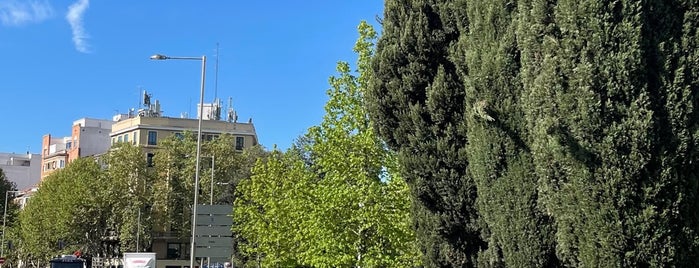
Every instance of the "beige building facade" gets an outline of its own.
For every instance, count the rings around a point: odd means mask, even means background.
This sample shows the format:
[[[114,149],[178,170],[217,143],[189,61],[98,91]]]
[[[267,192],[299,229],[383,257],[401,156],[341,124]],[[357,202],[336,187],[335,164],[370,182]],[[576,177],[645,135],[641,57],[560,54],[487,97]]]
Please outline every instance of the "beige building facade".
[[[157,150],[161,140],[174,135],[183,135],[184,132],[188,131],[196,133],[198,129],[198,119],[163,117],[155,117],[135,116],[130,118],[119,120],[112,125],[112,131],[110,135],[112,145],[119,142],[128,142],[143,147],[145,152],[153,152],[153,150]],[[223,134],[230,134],[236,137],[236,142],[234,146],[239,150],[257,145],[258,143],[256,132],[253,123],[246,123],[230,122],[218,120],[202,120],[202,134],[203,140],[211,140]]]
[[[110,136],[112,145],[122,142],[126,142],[141,147],[146,154],[147,161],[151,164],[153,157],[161,147],[161,141],[174,135],[183,135],[187,132],[197,133],[199,120],[195,119],[136,115],[121,115],[115,118]],[[180,268],[189,266],[190,241],[182,241],[172,234],[167,226],[165,232],[153,232],[152,250],[157,256],[157,268]],[[242,153],[243,149],[257,145],[258,141],[253,122],[241,123],[233,121],[214,120],[202,119],[202,140],[210,140],[224,134],[229,134],[235,136],[235,144],[231,144]]]

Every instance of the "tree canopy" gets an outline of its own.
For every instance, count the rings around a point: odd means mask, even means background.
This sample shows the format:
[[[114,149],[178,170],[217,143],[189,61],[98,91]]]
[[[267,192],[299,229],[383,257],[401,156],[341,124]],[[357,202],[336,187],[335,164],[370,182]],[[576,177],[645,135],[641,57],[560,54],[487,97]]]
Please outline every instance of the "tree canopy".
[[[697,143],[698,45],[699,5],[691,1],[546,1],[542,0],[508,1],[422,1],[386,0],[383,21],[383,30],[372,65],[374,75],[366,96],[370,116],[382,138],[397,152],[416,206],[415,221],[427,267],[509,266],[514,267],[572,266],[609,266],[644,267],[687,266],[696,262],[699,243],[697,215]]]
[[[285,266],[338,267],[410,267],[419,263],[414,236],[409,224],[407,189],[402,179],[397,174],[393,159],[373,130],[364,103],[364,93],[371,75],[369,63],[374,51],[375,30],[367,22],[361,22],[358,28],[360,37],[354,47],[359,57],[355,73],[347,62],[339,62],[337,66],[338,76],[330,77],[329,99],[325,107],[325,116],[320,124],[311,128],[298,142],[303,148],[294,147],[284,153],[275,150],[267,161],[258,162],[254,169],[251,179],[242,181],[239,190],[241,197],[234,206],[236,227],[245,240],[241,248],[248,256],[248,264],[274,267]]]

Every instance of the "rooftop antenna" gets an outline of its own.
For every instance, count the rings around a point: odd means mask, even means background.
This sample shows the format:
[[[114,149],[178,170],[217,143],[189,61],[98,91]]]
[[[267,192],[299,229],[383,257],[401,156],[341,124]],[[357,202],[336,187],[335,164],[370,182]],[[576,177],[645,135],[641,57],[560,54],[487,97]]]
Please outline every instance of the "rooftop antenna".
[[[227,116],[227,121],[230,122],[237,122],[237,114],[233,107],[232,102],[232,97],[229,97],[228,103]]]
[[[148,91],[144,90],[143,89],[143,93],[142,106],[147,108],[150,109],[151,103],[151,95],[146,92]]]
[[[217,93],[218,75],[219,55],[219,44],[217,41],[216,46],[216,56],[215,75],[215,86],[214,97],[214,101],[212,102],[216,102],[217,97]]]
[[[144,98],[142,97],[144,97],[146,93],[142,86],[140,85],[137,86],[138,94],[138,102],[136,106],[134,107],[142,107],[143,102]]]

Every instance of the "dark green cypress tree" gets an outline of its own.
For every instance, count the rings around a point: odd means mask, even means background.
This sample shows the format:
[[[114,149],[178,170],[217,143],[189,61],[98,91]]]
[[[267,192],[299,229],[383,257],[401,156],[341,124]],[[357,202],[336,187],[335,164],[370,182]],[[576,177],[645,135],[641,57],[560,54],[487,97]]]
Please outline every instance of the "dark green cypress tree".
[[[379,41],[374,66],[375,76],[368,97],[371,115],[389,146],[397,150],[413,193],[417,231],[425,252],[427,266],[564,266],[641,267],[692,266],[699,258],[698,168],[699,118],[696,107],[699,103],[699,3],[695,0],[646,1],[552,0],[486,1],[413,1],[387,0],[383,35]]]
[[[525,112],[530,132],[531,146],[541,191],[539,199],[547,214],[555,218],[557,255],[569,266],[690,267],[697,261],[697,137],[697,117],[696,110],[698,84],[697,75],[697,3],[688,1],[605,1],[577,0],[555,2],[534,0],[527,3],[527,12],[523,12],[518,34],[522,53],[522,74],[525,91]]]
[[[538,205],[537,177],[534,171],[531,152],[526,141],[528,131],[520,101],[523,90],[520,74],[520,53],[516,37],[519,10],[517,4],[511,1],[470,1],[467,11],[470,24],[469,34],[461,39],[459,50],[465,55],[453,59],[467,76],[463,78],[465,82],[468,107],[466,112],[469,168],[476,184],[478,192],[477,207],[483,223],[483,236],[488,242],[488,249],[481,253],[478,259],[481,267],[505,266],[510,267],[547,267],[559,265],[555,253],[551,216],[543,214]]]
[[[383,35],[377,45],[377,51],[373,64],[375,78],[367,95],[369,110],[378,131],[390,147],[396,150],[412,195],[416,231],[425,257],[424,264],[429,267],[466,267],[475,265],[475,256],[485,245],[478,228],[478,216],[474,205],[476,197],[475,183],[468,173],[468,163],[465,150],[466,139],[463,116],[465,94],[462,83],[450,58],[450,51],[459,36],[457,25],[466,25],[464,10],[444,1],[428,1],[388,0],[385,5],[385,15],[383,19]]]

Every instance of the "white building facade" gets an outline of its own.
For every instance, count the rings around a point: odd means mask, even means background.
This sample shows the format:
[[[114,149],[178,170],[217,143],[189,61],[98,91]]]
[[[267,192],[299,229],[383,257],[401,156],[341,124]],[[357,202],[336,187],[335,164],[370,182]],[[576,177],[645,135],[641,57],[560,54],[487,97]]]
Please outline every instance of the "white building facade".
[[[17,187],[17,189],[21,191],[33,187],[40,181],[41,167],[41,155],[28,153],[26,154],[0,153],[0,167],[8,180],[15,183]]]

